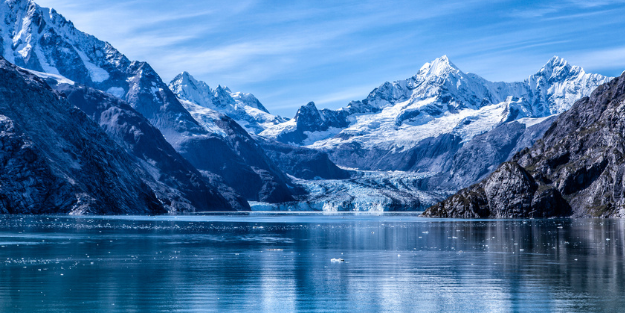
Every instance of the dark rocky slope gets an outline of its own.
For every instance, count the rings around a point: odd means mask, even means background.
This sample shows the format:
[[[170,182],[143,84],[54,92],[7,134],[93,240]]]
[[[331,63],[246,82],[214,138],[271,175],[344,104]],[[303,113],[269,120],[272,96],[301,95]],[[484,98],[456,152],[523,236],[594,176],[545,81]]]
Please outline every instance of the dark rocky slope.
[[[269,158],[284,172],[298,178],[305,179],[346,179],[350,177],[350,172],[340,168],[330,160],[328,154],[320,151],[302,147],[298,147],[271,140],[261,138],[257,138],[257,140]]]
[[[446,200],[428,209],[423,216],[438,217],[499,217],[503,218],[526,217],[546,217],[571,215],[577,217],[625,217],[625,110],[625,74],[597,88],[590,97],[582,98],[568,111],[560,115],[545,134],[531,149],[525,149],[516,155],[511,162],[505,163],[484,181],[463,190]]]
[[[57,84],[55,80],[47,79],[48,84],[65,95],[71,104],[75,105],[101,126],[108,135],[127,151],[138,159],[158,184],[153,187],[158,197],[170,208],[170,212],[250,210],[247,202],[226,186],[219,186],[213,187],[205,182],[201,174],[170,145],[156,128],[149,123],[143,116],[133,109],[125,102],[113,96],[94,89],[76,84]]]
[[[96,123],[91,120],[80,110],[56,93],[42,80],[30,73],[19,69],[0,57],[0,212],[31,214],[52,213],[143,214],[166,213],[166,209],[145,181],[150,179],[149,174],[136,164],[133,158],[107,136]]]
[[[485,133],[475,137],[454,152],[452,159],[444,163],[440,173],[425,180],[423,184],[426,190],[460,190],[480,181],[497,169],[500,164],[509,160],[518,152],[532,145],[544,135],[557,117],[553,116],[537,124],[528,126],[520,122],[516,121],[503,124]],[[431,158],[424,158],[419,162],[429,161],[436,161]]]

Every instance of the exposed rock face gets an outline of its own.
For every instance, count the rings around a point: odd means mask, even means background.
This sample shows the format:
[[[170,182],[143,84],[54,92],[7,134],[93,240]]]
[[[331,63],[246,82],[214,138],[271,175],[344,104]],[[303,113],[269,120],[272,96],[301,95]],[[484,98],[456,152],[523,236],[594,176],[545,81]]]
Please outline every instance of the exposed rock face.
[[[580,100],[568,111],[560,115],[546,133],[543,139],[539,141],[530,149],[526,149],[517,154],[511,163],[505,163],[496,172],[522,171],[528,175],[510,176],[509,180],[499,180],[499,189],[508,194],[505,198],[497,197],[492,193],[484,193],[485,186],[497,180],[498,175],[494,174],[482,182],[466,189],[427,210],[425,216],[456,217],[521,217],[528,216],[516,213],[505,216],[510,203],[523,203],[523,207],[536,212],[544,212],[538,216],[557,216],[567,212],[575,216],[616,217],[625,217],[625,198],[623,177],[625,173],[625,143],[624,139],[625,127],[625,75],[597,88],[591,96]],[[529,186],[533,183],[536,188],[520,187],[525,185]],[[488,215],[475,212],[490,212]]]
[[[5,213],[39,214],[44,213],[148,214],[167,213],[166,209],[146,182],[152,179],[137,163],[134,159],[106,135],[102,129],[82,112],[53,91],[47,84],[33,74],[17,68],[0,57],[0,212]]]
[[[220,134],[201,137],[190,137],[180,143],[178,151],[199,170],[217,174],[223,181],[249,200],[268,202],[286,202],[294,200],[293,195],[301,192],[279,168],[268,158],[258,143],[235,122],[230,118],[224,115],[219,115],[212,124],[221,130]],[[210,153],[210,162],[207,162],[207,153]]]
[[[525,148],[530,147],[541,138],[557,117],[553,116],[542,120],[530,119],[531,124],[523,123],[529,119],[524,119],[503,124],[486,133],[477,136],[454,151],[451,161],[447,161],[438,174],[428,179],[427,190],[459,190],[480,181],[495,170],[500,164],[511,159],[515,154]],[[422,158],[422,162],[431,160],[431,158]]]
[[[231,138],[215,136],[198,123],[184,107],[159,76],[147,63],[128,60],[125,56],[109,44],[76,29],[73,24],[52,9],[41,8],[33,0],[6,0],[0,3],[0,11],[3,15],[5,27],[0,28],[2,54],[11,62],[28,69],[63,76],[71,80],[114,95],[127,102],[157,128],[172,146],[207,178],[217,176],[249,200],[256,200],[277,202],[293,200],[288,178],[271,163],[255,143],[249,141],[249,135],[235,123],[226,122],[219,124]],[[244,179],[251,179],[254,183],[248,185]]]
[[[425,212],[424,216],[456,217],[465,218],[533,218],[559,216],[566,216],[570,214],[570,208],[557,191],[544,185],[539,185],[527,171],[514,162],[507,162],[502,165],[484,181],[467,189],[462,190],[448,199],[430,208]]]
[[[93,120],[99,124],[108,135],[127,151],[141,161],[142,165],[158,184],[154,184],[153,188],[159,198],[169,209],[171,213],[180,212],[250,210],[248,203],[233,191],[225,194],[226,198],[220,194],[219,190],[207,184],[200,173],[187,161],[174,150],[157,129],[153,126],[140,114],[123,101],[113,96],[91,88],[75,84],[60,84],[47,78],[48,84],[65,95],[70,103],[81,109]]]
[[[329,158],[327,154],[316,150],[301,147],[297,147],[261,138],[258,140],[268,157],[286,173],[302,179],[345,179],[350,177],[350,173],[336,166]]]
[[[326,120],[322,111],[317,110],[317,107],[314,102],[309,102],[309,103],[301,107],[293,119],[283,125],[284,129],[276,136],[275,140],[285,143],[300,144],[306,140],[310,134],[317,132],[326,132],[338,122],[338,124],[342,124],[343,127],[347,126],[347,122],[342,122],[338,116],[334,116],[334,120]],[[330,112],[328,109],[325,113]]]

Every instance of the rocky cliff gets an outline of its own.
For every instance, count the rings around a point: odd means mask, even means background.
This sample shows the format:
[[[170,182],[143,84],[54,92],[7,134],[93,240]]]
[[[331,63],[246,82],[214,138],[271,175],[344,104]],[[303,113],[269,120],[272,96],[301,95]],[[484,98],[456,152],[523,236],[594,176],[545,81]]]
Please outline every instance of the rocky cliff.
[[[438,217],[498,217],[502,218],[567,216],[586,217],[625,217],[625,183],[623,179],[625,171],[625,74],[597,88],[590,97],[583,98],[574,104],[570,110],[561,114],[546,132],[542,140],[515,155],[511,162],[505,163],[486,179],[479,183],[461,191],[448,199],[428,209],[423,216]]]
[[[103,130],[84,113],[54,91],[43,81],[36,76],[15,66],[0,57],[0,213],[40,214],[44,213],[101,214],[146,214],[167,213],[166,208],[149,185],[153,178],[122,148],[109,138]]]

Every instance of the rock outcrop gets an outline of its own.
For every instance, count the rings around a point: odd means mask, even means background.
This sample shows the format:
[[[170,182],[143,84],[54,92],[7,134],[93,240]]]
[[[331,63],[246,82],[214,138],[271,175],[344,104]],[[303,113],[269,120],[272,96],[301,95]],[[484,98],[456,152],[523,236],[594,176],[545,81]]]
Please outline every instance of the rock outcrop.
[[[314,179],[346,179],[350,177],[349,171],[341,169],[332,162],[326,153],[315,150],[302,147],[298,147],[258,137],[258,141],[269,158],[284,172],[298,178],[311,180]]]

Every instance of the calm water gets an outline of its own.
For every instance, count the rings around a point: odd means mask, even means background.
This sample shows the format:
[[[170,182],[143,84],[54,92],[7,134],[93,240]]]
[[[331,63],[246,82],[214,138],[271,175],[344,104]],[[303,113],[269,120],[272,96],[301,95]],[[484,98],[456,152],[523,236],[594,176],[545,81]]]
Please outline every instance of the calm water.
[[[473,221],[431,220],[412,215],[287,215],[254,213],[250,215],[218,215],[171,217],[20,217],[2,216],[0,227],[0,312],[99,311],[145,312],[168,311],[257,311],[280,312],[303,311],[390,311],[425,311],[494,312],[503,311],[622,312],[625,307],[625,220],[557,220]],[[344,262],[332,263],[331,258],[343,258]]]

